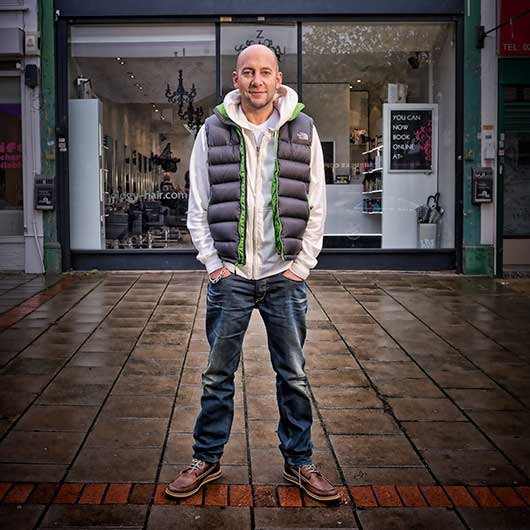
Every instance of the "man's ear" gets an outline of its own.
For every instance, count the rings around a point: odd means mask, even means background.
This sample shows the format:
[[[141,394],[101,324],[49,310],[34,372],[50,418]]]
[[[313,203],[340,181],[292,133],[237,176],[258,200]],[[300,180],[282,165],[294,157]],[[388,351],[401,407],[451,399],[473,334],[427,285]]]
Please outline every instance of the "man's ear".
[[[232,79],[234,88],[239,88],[238,77],[237,71],[233,71],[232,74]]]
[[[278,90],[280,86],[281,85],[283,80],[283,76],[282,72],[278,71],[276,78],[277,85],[276,88]]]

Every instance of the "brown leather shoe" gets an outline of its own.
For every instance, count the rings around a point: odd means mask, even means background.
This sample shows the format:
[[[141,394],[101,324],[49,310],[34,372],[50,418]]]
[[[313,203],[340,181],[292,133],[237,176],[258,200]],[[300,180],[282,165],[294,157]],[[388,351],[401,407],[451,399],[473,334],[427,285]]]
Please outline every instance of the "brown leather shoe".
[[[169,484],[165,490],[165,494],[172,497],[183,498],[188,497],[196,493],[205,484],[221,477],[222,473],[218,462],[213,464],[197,459],[193,459],[190,465],[179,474],[174,481]]]
[[[330,481],[321,474],[314,464],[309,464],[299,467],[293,467],[285,464],[283,476],[286,480],[295,484],[307,493],[311,497],[320,501],[336,501],[340,499],[337,489],[332,485]]]

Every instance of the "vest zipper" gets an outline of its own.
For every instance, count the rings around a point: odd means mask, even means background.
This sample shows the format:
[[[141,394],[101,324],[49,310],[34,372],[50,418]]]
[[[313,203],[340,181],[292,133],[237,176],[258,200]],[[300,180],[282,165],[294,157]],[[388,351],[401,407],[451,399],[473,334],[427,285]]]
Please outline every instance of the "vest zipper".
[[[245,196],[240,198],[240,207],[245,210],[241,212],[238,226],[238,230],[240,239],[238,244],[236,265],[244,265],[246,262],[246,239],[248,210],[248,177],[246,169],[246,148],[244,138],[242,131],[239,127],[235,128],[239,141],[240,157],[240,167],[239,169],[240,179],[243,179],[243,188],[239,192]]]
[[[256,177],[254,199],[253,218],[252,222],[253,226],[252,233],[252,238],[253,250],[252,254],[253,258],[252,265],[252,278],[255,278],[256,276],[255,264],[256,260],[255,258],[257,254],[256,250],[257,246],[256,243],[257,225],[256,221],[257,201],[259,192],[262,188],[260,179],[261,175],[260,156],[260,145],[258,145],[256,140],[253,134],[251,135],[254,137],[254,141],[256,144]],[[262,141],[263,143],[263,136]]]

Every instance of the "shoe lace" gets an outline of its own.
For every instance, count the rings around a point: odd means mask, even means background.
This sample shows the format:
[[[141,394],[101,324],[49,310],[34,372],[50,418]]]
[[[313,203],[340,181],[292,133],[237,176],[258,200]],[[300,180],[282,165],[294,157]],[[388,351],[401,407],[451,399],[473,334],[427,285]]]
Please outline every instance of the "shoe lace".
[[[320,475],[321,474],[320,472],[314,464],[308,464],[301,466],[300,471],[303,469],[304,470],[307,472],[312,473],[316,473]]]
[[[315,473],[319,475],[321,475],[321,474],[314,464],[305,464],[305,465],[298,467],[298,483],[301,488],[302,478],[302,470],[306,471],[308,473]]]
[[[191,471],[198,470],[202,467],[204,466],[204,461],[197,459],[192,459],[192,461],[190,465],[188,466],[187,470]]]

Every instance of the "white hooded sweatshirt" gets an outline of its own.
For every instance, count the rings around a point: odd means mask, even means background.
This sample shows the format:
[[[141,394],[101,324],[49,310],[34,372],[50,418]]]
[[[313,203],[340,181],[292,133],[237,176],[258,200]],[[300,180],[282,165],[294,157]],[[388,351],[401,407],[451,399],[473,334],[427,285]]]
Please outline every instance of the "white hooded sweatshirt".
[[[199,131],[190,157],[190,184],[187,225],[198,254],[197,258],[210,273],[224,266],[233,273],[248,279],[255,280],[281,273],[288,269],[301,278],[307,278],[311,269],[317,265],[317,257],[322,248],[326,207],[324,164],[320,140],[314,127],[311,147],[310,178],[308,201],[310,211],[308,223],[302,240],[302,249],[294,261],[283,261],[276,251],[273,221],[271,191],[275,157],[275,136],[282,125],[288,121],[298,102],[296,91],[282,84],[274,101],[275,112],[267,122],[267,129],[249,123],[241,108],[239,90],[233,90],[224,97],[224,106],[230,119],[241,127],[245,144],[246,156],[247,186],[246,264],[237,266],[222,261],[214,246],[207,219],[207,212],[210,194],[207,159],[207,143],[204,125]],[[261,140],[258,146],[256,137]]]

